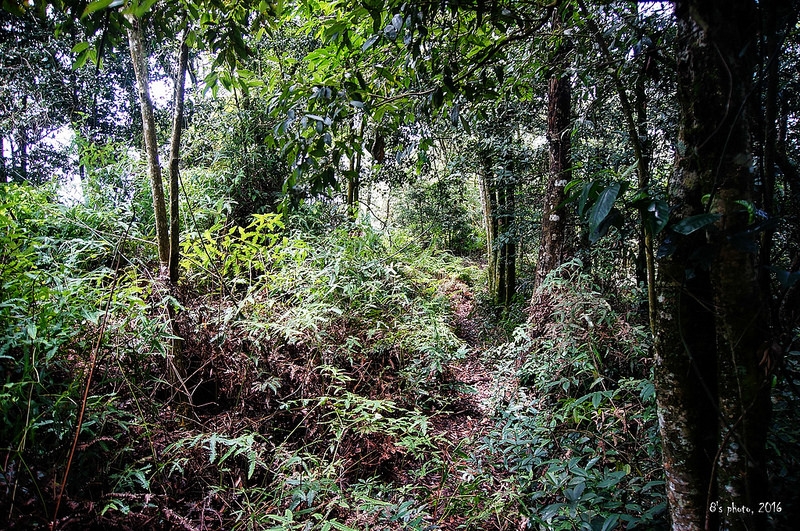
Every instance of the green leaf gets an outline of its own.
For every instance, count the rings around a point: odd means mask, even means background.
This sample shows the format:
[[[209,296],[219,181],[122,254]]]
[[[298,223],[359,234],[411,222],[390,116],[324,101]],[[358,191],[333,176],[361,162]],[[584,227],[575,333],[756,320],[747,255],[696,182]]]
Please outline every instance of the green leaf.
[[[599,185],[598,181],[593,181],[584,184],[581,190],[578,202],[578,215],[583,217],[586,205],[588,204],[589,200],[593,198],[594,193],[596,193],[596,189]]]
[[[4,10],[16,16],[20,16],[21,17],[25,15],[25,8],[27,7],[27,3],[23,4],[17,1],[8,1],[4,0],[0,7]]]
[[[561,508],[566,505],[562,503],[555,503],[550,505],[549,505],[542,510],[540,514],[540,518],[546,522],[548,522],[558,513]]]
[[[619,514],[613,514],[608,516],[605,521],[600,531],[610,531],[616,528],[616,526],[619,520]]]
[[[75,60],[72,67],[73,70],[76,70],[80,68],[85,65],[87,61],[95,62],[96,56],[96,50],[90,47],[82,51]]]
[[[647,208],[647,212],[645,219],[646,228],[650,233],[652,235],[657,235],[665,228],[669,220],[669,206],[665,201],[658,199],[652,201]]]
[[[688,235],[719,220],[721,216],[717,214],[706,213],[688,217],[682,220],[671,229],[678,234]]]
[[[613,183],[601,192],[597,200],[590,210],[589,219],[589,227],[592,232],[597,232],[600,225],[606,218],[611,211],[621,189],[621,183]]]
[[[77,53],[75,54],[82,52],[87,49],[91,46],[90,43],[86,42],[80,42],[73,47],[71,51],[73,53]]]
[[[81,17],[81,19],[97,11],[108,8],[115,0],[97,0],[87,5]]]
[[[339,531],[357,531],[356,529],[340,523],[335,520],[331,520],[330,522],[329,520],[330,526]]]
[[[362,51],[366,51],[373,46],[376,41],[380,38],[380,34],[376,33],[366,40],[362,47]]]
[[[143,15],[147,13],[157,0],[142,0],[137,6],[133,6],[133,10],[134,14],[138,17],[142,17]]]

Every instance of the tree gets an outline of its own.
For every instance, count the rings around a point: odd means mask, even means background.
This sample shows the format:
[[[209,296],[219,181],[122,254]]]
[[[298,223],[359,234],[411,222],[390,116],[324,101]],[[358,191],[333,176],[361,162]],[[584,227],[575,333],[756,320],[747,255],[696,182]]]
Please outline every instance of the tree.
[[[505,105],[496,110],[492,119],[485,122],[486,129],[493,132],[478,141],[476,168],[478,175],[486,238],[488,289],[496,305],[507,308],[511,303],[516,290],[518,232],[517,227],[516,198],[519,187],[519,169],[522,164],[516,130],[519,125],[514,115],[516,110]]]
[[[551,72],[548,84],[548,107],[547,134],[550,164],[542,214],[542,232],[534,283],[537,288],[549,273],[569,258],[574,252],[574,241],[568,230],[570,224],[568,208],[560,208],[566,197],[565,189],[572,179],[571,142],[571,84],[568,68],[571,45],[564,31],[564,20],[572,18],[572,10],[569,3],[563,3],[552,15],[552,25],[557,44],[550,61]]]
[[[717,513],[716,507],[748,506],[755,509],[765,492],[765,440],[769,418],[769,357],[766,307],[756,269],[759,245],[758,230],[743,207],[753,202],[752,149],[748,118],[750,97],[756,62],[758,20],[755,1],[744,0],[736,2],[685,0],[675,2],[678,25],[678,98],[680,110],[680,146],[675,171],[669,186],[676,219],[667,243],[671,253],[660,261],[658,284],[660,307],[656,325],[656,381],[667,486],[673,529],[749,529],[764,528],[763,513]]]
[[[156,237],[160,266],[160,275],[169,278],[170,244],[169,225],[168,221],[160,162],[159,160],[156,124],[150,90],[150,82],[147,64],[147,55],[144,48],[142,33],[141,22],[134,14],[127,14],[129,25],[127,30],[131,56],[136,76],[146,156],[148,163],[148,173],[151,187],[155,220]]]

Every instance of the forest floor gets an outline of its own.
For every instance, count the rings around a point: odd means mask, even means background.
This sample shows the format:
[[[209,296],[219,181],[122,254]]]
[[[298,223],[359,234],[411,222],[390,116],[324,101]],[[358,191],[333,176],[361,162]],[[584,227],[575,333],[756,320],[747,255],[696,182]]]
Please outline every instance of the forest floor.
[[[427,486],[434,498],[429,501],[433,507],[447,507],[446,498],[458,495],[459,472],[468,468],[464,458],[476,450],[477,443],[493,428],[495,420],[491,404],[500,384],[486,362],[482,353],[494,343],[486,337],[491,336],[497,325],[488,316],[481,313],[474,290],[462,280],[450,279],[443,283],[441,289],[450,300],[453,313],[453,329],[456,335],[467,343],[469,351],[465,358],[449,366],[447,372],[449,383],[456,394],[445,410],[431,417],[431,439],[439,442],[437,450],[446,462],[447,477],[443,478],[441,473],[425,476]],[[461,514],[437,515],[434,510],[434,517],[438,516],[437,529],[444,531],[464,529],[465,519]],[[392,473],[399,485],[410,485],[417,481],[408,470],[397,468]],[[507,524],[498,520],[496,529],[508,529]],[[493,522],[484,522],[484,530],[494,529]],[[527,521],[519,521],[519,529],[525,529]]]

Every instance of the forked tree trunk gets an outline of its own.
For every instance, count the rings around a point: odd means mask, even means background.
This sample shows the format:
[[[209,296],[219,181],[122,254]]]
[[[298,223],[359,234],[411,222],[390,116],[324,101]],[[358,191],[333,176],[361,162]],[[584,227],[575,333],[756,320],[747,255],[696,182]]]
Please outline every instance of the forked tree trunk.
[[[678,95],[680,107],[680,149],[669,189],[677,219],[708,213],[717,214],[720,220],[687,235],[673,234],[677,250],[660,264],[658,286],[661,305],[657,320],[656,351],[656,381],[667,490],[673,529],[762,529],[766,525],[758,511],[758,501],[765,501],[765,439],[769,417],[769,398],[764,368],[759,366],[767,336],[765,307],[756,272],[758,237],[744,232],[749,220],[740,203],[752,201],[751,149],[746,108],[755,66],[757,19],[753,0],[678,0],[675,5],[678,22]],[[746,507],[752,512],[728,512],[733,507]]]
[[[169,277],[170,246],[169,232],[162,176],[159,158],[155,119],[150,91],[147,58],[144,49],[140,22],[134,15],[126,15],[130,26],[127,30],[131,57],[137,82],[140,109],[143,126],[143,134],[153,201],[160,268],[159,275]]]
[[[183,38],[181,43],[175,89],[175,110],[171,140],[170,159],[170,220],[168,225],[161,170],[159,161],[155,119],[149,87],[149,76],[147,68],[147,57],[144,51],[140,21],[130,14],[128,34],[130,47],[137,83],[143,127],[143,133],[153,200],[160,267],[159,277],[168,282],[166,290],[174,297],[179,274],[179,179],[180,143],[183,121],[185,78],[188,60],[188,48]],[[175,306],[167,301],[168,326],[174,338],[170,342],[170,349],[167,359],[167,376],[178,404],[178,413],[185,415],[191,396],[185,384],[187,363],[181,349],[181,341],[178,335]]]

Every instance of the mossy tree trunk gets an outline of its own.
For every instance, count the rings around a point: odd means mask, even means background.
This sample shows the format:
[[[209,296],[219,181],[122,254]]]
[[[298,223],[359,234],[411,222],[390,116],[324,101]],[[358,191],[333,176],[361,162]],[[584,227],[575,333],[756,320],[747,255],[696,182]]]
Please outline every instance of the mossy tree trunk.
[[[539,287],[549,272],[555,269],[574,254],[574,237],[568,233],[570,222],[568,209],[558,207],[566,199],[565,188],[572,178],[571,165],[571,88],[569,74],[567,70],[571,45],[567,39],[563,36],[551,60],[552,70],[548,86],[548,100],[547,133],[549,156],[549,169],[542,216],[540,245],[534,281],[535,288]],[[552,25],[554,33],[559,33],[563,27],[562,18],[572,13],[567,3],[553,12]]]
[[[658,285],[660,306],[656,321],[656,382],[668,496],[673,529],[763,529],[757,501],[765,501],[765,437],[769,415],[769,397],[764,368],[760,366],[767,336],[766,309],[757,275],[759,237],[746,232],[749,220],[741,205],[752,200],[751,145],[747,113],[755,63],[757,19],[753,0],[680,0],[675,3],[678,22],[678,96],[680,108],[679,152],[670,185],[674,217],[681,219],[708,213],[719,216],[714,224],[701,227],[687,235],[674,234],[675,252],[660,263]],[[748,507],[753,513],[728,513],[728,507]]]
[[[516,289],[516,261],[515,208],[516,182],[512,167],[505,165],[496,168],[493,163],[496,153],[489,148],[481,152],[480,157],[481,161],[480,184],[481,197],[487,241],[487,250],[489,289],[497,306],[507,307],[511,302]]]

